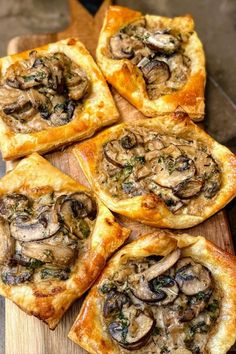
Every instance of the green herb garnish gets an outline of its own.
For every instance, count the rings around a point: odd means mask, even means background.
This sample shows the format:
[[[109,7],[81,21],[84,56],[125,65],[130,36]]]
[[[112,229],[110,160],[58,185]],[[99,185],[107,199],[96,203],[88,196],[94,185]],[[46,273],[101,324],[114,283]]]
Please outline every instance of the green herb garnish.
[[[82,219],[79,224],[79,227],[81,234],[82,232],[83,238],[87,238],[89,236],[90,232],[90,228],[87,222],[83,219]]]

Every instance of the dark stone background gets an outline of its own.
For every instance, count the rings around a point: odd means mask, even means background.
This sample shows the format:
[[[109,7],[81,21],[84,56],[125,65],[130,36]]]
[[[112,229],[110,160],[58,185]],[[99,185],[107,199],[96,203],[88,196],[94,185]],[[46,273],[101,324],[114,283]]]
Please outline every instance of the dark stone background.
[[[196,23],[196,28],[205,48],[207,63],[208,80],[206,90],[206,128],[209,133],[220,142],[226,145],[236,152],[236,49],[235,45],[236,29],[236,0],[200,0],[196,1],[186,0],[117,0],[117,4],[140,10],[147,13],[169,16],[174,16],[189,13],[193,15]],[[51,32],[56,32],[66,27],[70,20],[67,1],[63,0],[0,0],[0,56],[6,55],[7,42],[13,37],[24,34]],[[4,354],[4,302],[1,298],[0,303],[0,354]],[[236,238],[236,202],[231,202],[227,209],[230,219],[233,234]],[[94,14],[98,4],[102,1],[96,0],[81,0]],[[5,166],[0,158],[0,176],[5,174]]]

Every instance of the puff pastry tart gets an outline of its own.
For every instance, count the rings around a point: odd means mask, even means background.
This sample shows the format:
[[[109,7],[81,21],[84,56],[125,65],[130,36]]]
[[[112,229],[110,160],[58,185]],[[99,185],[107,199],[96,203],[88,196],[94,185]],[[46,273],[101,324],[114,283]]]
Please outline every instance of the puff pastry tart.
[[[92,135],[95,131],[103,126],[113,123],[118,118],[118,114],[106,83],[100,71],[83,44],[76,39],[70,38],[32,50],[0,59],[0,146],[4,160],[14,159],[32,152],[46,152],[66,143],[82,139]]]
[[[104,267],[107,258],[123,243],[129,234],[128,230],[117,224],[109,210],[86,189],[70,178],[52,166],[44,159],[35,153],[20,162],[16,168],[0,180],[0,294],[10,299],[28,314],[33,315],[46,322],[51,329],[55,328],[63,314],[67,310],[74,300],[78,298],[88,289]]]
[[[225,206],[236,195],[236,156],[214,140],[190,120],[186,114],[176,113],[175,114],[156,118],[140,120],[135,122],[122,124],[108,129],[100,134],[98,136],[76,146],[74,151],[82,167],[94,190],[100,198],[111,210],[144,223],[160,227],[177,228],[186,228],[198,224]]]
[[[159,231],[154,233],[146,235],[122,248],[109,262],[99,279],[89,293],[83,305],[80,313],[69,334],[69,338],[85,348],[89,353],[98,354],[123,354],[132,352],[142,354],[195,354],[200,353],[225,354],[233,344],[236,338],[236,280],[235,276],[236,268],[236,260],[234,256],[229,255],[201,236],[195,237],[186,234],[180,235],[175,235],[165,232]]]
[[[194,29],[194,22],[190,15],[186,16],[173,18],[145,15],[127,8],[112,5],[107,12],[97,48],[97,57],[98,63],[107,79],[117,90],[123,96],[148,117],[174,112],[177,108],[187,112],[193,120],[203,120],[204,110],[205,60],[202,45]]]

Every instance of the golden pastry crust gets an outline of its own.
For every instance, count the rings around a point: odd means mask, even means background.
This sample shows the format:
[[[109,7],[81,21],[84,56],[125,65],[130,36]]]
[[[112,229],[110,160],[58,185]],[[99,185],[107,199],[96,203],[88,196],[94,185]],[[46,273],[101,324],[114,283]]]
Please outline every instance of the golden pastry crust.
[[[170,94],[161,96],[158,99],[150,100],[146,91],[146,86],[142,75],[139,69],[127,59],[116,60],[109,57],[108,52],[108,42],[111,36],[113,35],[123,27],[133,21],[143,17],[142,13],[118,6],[111,6],[106,15],[99,39],[97,50],[97,61],[105,76],[108,82],[112,84],[122,96],[123,96],[145,115],[150,117],[169,113],[173,112],[177,109],[188,113],[191,118],[196,121],[201,121],[204,117],[204,90],[206,78],[204,53],[202,45],[194,29],[194,22],[191,16],[187,15],[182,17],[170,18],[158,16],[152,16],[148,15],[144,16],[149,24],[156,24],[162,28],[171,28],[179,31],[184,34],[190,32],[191,34],[185,49],[185,53],[191,60],[191,72],[186,84],[179,90]]]
[[[110,337],[103,325],[103,318],[102,309],[103,299],[99,289],[103,281],[115,273],[121,264],[125,264],[128,258],[134,259],[154,255],[158,255],[165,256],[178,247],[182,250],[183,257],[192,257],[194,261],[200,262],[204,266],[209,269],[215,281],[216,285],[220,290],[222,297],[221,309],[218,322],[210,336],[207,346],[207,352],[214,354],[225,354],[235,342],[236,338],[236,297],[235,293],[236,285],[236,280],[235,276],[236,268],[236,258],[220,249],[212,243],[201,236],[195,237],[186,234],[176,235],[163,231],[158,231],[154,233],[146,235],[124,247],[112,257],[99,279],[90,291],[74,324],[69,333],[69,338],[84,348],[90,353],[95,354],[116,354],[120,353],[120,347]]]
[[[92,87],[89,95],[84,102],[82,111],[77,112],[72,121],[65,125],[54,127],[49,127],[48,129],[30,133],[17,133],[13,132],[0,116],[0,145],[3,157],[6,160],[14,159],[35,152],[43,153],[56,148],[62,145],[83,139],[94,134],[94,132],[102,127],[114,123],[118,118],[118,113],[105,80],[99,69],[89,53],[84,46],[78,39],[71,38],[34,49],[40,54],[44,54],[59,52],[63,53],[69,57],[73,62],[77,64],[86,72]],[[0,59],[0,75],[3,76],[6,72],[7,68],[14,63],[23,59],[27,59],[29,54],[33,50],[29,50],[18,54],[8,56]]]
[[[181,229],[191,227],[200,223],[214,214],[226,205],[231,200],[236,196],[236,156],[228,149],[218,143],[205,132],[192,122],[187,115],[179,114],[173,114],[156,118],[121,124],[106,130],[95,137],[83,143],[76,145],[73,150],[94,190],[103,202],[113,211],[143,223],[163,228],[168,228]],[[213,158],[218,164],[221,170],[222,181],[220,189],[213,199],[205,200],[203,205],[199,198],[193,205],[191,213],[186,212],[174,214],[169,210],[164,202],[157,196],[153,194],[146,194],[141,196],[116,198],[111,195],[98,181],[98,174],[97,169],[103,145],[114,137],[124,128],[130,126],[130,128],[143,127],[154,129],[161,134],[165,134],[180,138],[192,140],[203,144],[207,147]]]
[[[81,253],[73,266],[71,274],[68,280],[64,281],[56,280],[43,281],[38,283],[29,282],[14,286],[4,284],[0,281],[0,294],[6,297],[15,303],[24,311],[29,314],[37,317],[47,323],[50,329],[54,329],[69,306],[87,290],[98,276],[105,265],[108,257],[119,247],[120,247],[129,235],[129,231],[116,223],[114,217],[108,209],[97,199],[98,212],[94,228],[89,239],[88,247],[85,253]],[[33,198],[35,194],[39,195],[43,189],[52,189],[56,192],[65,192],[86,191],[87,189],[54,167],[47,161],[35,153],[21,161],[15,169],[3,177],[0,181],[0,195],[16,192],[23,193]]]

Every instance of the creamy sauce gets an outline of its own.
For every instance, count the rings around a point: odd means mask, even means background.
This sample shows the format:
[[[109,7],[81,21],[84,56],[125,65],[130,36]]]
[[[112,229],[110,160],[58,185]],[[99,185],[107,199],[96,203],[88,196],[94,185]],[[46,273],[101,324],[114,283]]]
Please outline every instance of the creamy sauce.
[[[199,278],[203,280],[204,276],[203,273],[207,272],[211,278],[205,290],[197,292],[197,288],[194,295],[187,295],[182,291],[186,291],[178,282],[178,292],[176,298],[165,305],[161,305],[158,301],[154,303],[138,299],[135,293],[132,277],[139,274],[143,274],[158,262],[149,258],[144,258],[137,260],[130,260],[119,268],[113,276],[103,282],[100,288],[100,292],[103,297],[104,327],[111,336],[110,327],[111,323],[115,321],[122,324],[123,337],[121,337],[125,344],[120,345],[115,341],[119,346],[120,352],[124,354],[130,353],[130,349],[126,349],[124,345],[128,345],[127,338],[130,331],[133,331],[133,337],[137,331],[135,324],[134,312],[138,317],[140,311],[147,314],[155,320],[155,325],[147,335],[148,339],[137,349],[131,351],[141,354],[189,353],[198,354],[203,354],[207,353],[206,349],[207,343],[212,332],[217,324],[220,311],[221,296],[208,270],[197,263],[190,259],[193,267],[200,269]],[[189,260],[189,258],[182,258],[180,261],[165,272],[162,281],[166,279],[171,279],[176,282],[178,278],[177,274],[182,271],[182,267],[178,267],[179,262]],[[114,305],[121,304],[121,299],[117,302],[109,303],[107,299],[115,297],[117,293],[124,294],[129,298],[128,303],[122,300],[123,305],[114,310]],[[155,291],[166,291],[172,288],[165,284],[162,286],[159,284]],[[108,303],[112,311],[107,313]],[[193,311],[195,313],[189,317],[189,311]],[[145,323],[143,323],[143,332],[145,329]],[[191,273],[180,273],[184,275]]]
[[[29,54],[29,59],[23,60],[12,64],[1,79],[0,84],[0,108],[1,116],[4,121],[14,132],[25,133],[35,132],[47,129],[50,127],[61,126],[70,122],[82,107],[83,101],[89,93],[90,83],[84,70],[63,53],[55,53],[41,56],[35,50]]]
[[[186,45],[189,39],[191,32],[184,35],[169,28],[164,28],[157,25],[150,27],[146,20],[143,18],[126,26],[110,38],[110,56],[115,59],[128,59],[139,68],[140,72],[143,76],[145,81],[148,95],[150,99],[156,99],[162,95],[169,94],[182,88],[187,81],[191,71],[191,62],[185,52]]]
[[[42,191],[42,194],[33,200],[25,195],[13,193],[0,198],[0,232],[8,236],[0,239],[2,252],[0,252],[0,271],[1,281],[6,284],[13,285],[17,285],[30,281],[37,282],[55,279],[63,281],[69,279],[76,259],[82,255],[88,246],[89,238],[93,231],[97,209],[96,203],[91,196],[84,192],[66,193],[55,193],[52,191]]]
[[[140,126],[124,128],[115,136],[105,143],[101,152],[97,170],[98,180],[102,186],[113,198],[122,199],[152,193],[161,198],[166,205],[172,212],[177,214],[186,212],[195,214],[198,213],[198,207],[201,208],[217,195],[221,185],[221,171],[219,165],[213,158],[205,145],[197,141],[189,140],[176,137],[169,135],[160,134],[154,129],[150,129]]]

